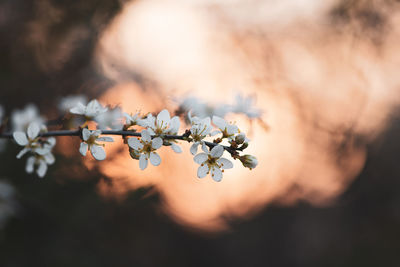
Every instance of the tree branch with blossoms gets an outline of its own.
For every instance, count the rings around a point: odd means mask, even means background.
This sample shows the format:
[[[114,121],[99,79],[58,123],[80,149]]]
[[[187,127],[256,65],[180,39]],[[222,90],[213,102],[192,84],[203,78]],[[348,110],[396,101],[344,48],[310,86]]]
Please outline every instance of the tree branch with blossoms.
[[[249,140],[243,132],[235,125],[226,121],[222,118],[214,115],[211,120],[210,116],[203,117],[193,116],[190,111],[186,114],[190,128],[185,130],[183,134],[178,134],[181,122],[178,116],[171,117],[169,111],[164,109],[156,117],[150,113],[143,115],[137,113],[133,115],[123,112],[118,108],[110,109],[101,105],[97,100],[92,100],[86,105],[82,99],[71,99],[63,104],[63,109],[68,112],[64,124],[74,127],[75,129],[56,130],[48,131],[44,119],[36,114],[35,110],[30,107],[27,112],[12,113],[12,123],[14,131],[6,133],[4,123],[0,125],[0,138],[11,139],[24,148],[17,155],[18,160],[26,154],[30,154],[26,163],[26,172],[31,173],[36,172],[39,177],[44,177],[47,171],[48,165],[54,164],[55,160],[52,150],[56,143],[56,137],[63,136],[78,136],[81,140],[79,151],[84,157],[89,150],[95,159],[100,161],[106,159],[105,146],[104,142],[111,142],[115,140],[110,136],[120,136],[128,147],[131,158],[139,161],[139,166],[142,171],[147,168],[149,160],[152,165],[157,166],[161,165],[161,158],[156,151],[163,146],[167,146],[177,153],[181,153],[182,149],[178,144],[183,141],[191,143],[190,152],[194,157],[194,161],[200,165],[197,172],[197,177],[202,178],[211,173],[212,179],[219,182],[222,178],[224,170],[232,168],[233,164],[229,159],[222,157],[224,152],[228,152],[232,159],[240,161],[245,168],[254,169],[258,163],[256,157],[246,154],[240,155],[248,146]],[[92,122],[96,123],[96,129],[90,129]],[[0,124],[2,120],[3,112],[0,112]],[[200,145],[202,152],[197,152]],[[207,142],[206,138],[214,138]]]

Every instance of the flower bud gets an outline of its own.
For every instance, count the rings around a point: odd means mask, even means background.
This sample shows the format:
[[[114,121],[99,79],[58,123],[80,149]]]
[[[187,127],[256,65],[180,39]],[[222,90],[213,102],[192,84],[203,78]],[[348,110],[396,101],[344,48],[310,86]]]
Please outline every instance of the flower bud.
[[[255,168],[258,164],[258,162],[257,158],[251,155],[242,155],[244,156],[240,156],[239,158],[245,168],[246,167],[250,169],[250,170]]]
[[[238,133],[240,134],[236,135],[235,140],[236,144],[240,144],[244,143],[246,139],[246,135],[243,133]]]

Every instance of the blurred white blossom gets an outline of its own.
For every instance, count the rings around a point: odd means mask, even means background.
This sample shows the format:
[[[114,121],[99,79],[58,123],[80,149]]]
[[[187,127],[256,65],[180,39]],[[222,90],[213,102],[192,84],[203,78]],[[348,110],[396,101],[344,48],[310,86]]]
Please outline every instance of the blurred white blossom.
[[[16,198],[15,200],[16,191],[13,185],[4,180],[0,180],[0,228],[3,228],[10,217],[15,215],[17,212],[18,208]]]
[[[87,100],[86,96],[80,95],[70,95],[72,96],[67,96],[62,98],[59,103],[58,106],[59,110],[63,112],[66,112],[75,107],[80,103],[83,105],[86,105],[87,101]]]
[[[84,116],[88,119],[92,120],[93,119],[97,116],[103,113],[107,112],[108,108],[107,107],[103,107],[96,99],[90,101],[87,105],[85,105],[79,102],[77,105],[69,110],[72,114],[80,115]]]
[[[261,114],[262,114],[261,110],[256,108],[255,102],[255,98],[251,96],[245,97],[240,94],[237,94],[235,98],[235,102],[233,106],[232,107],[232,112],[246,115],[247,117],[251,119],[256,118],[260,118]]]
[[[115,108],[107,111],[95,117],[95,121],[98,123],[97,128],[103,130],[109,129],[116,130],[122,130],[123,126],[122,117],[123,116],[122,112],[120,108],[117,107]]]
[[[232,162],[225,158],[221,158],[224,152],[224,148],[220,145],[213,147],[210,152],[204,153],[200,153],[194,157],[194,161],[200,165],[197,172],[197,177],[202,178],[211,172],[212,179],[217,182],[220,182],[222,179],[222,173],[224,169],[228,169],[233,168]]]
[[[32,104],[28,104],[23,110],[16,110],[12,112],[11,117],[11,121],[12,131],[26,131],[27,128],[30,123],[34,122],[40,125],[42,125],[46,122],[44,118],[40,116],[39,112],[36,106]]]
[[[103,148],[104,144],[99,144],[98,141],[103,142],[114,142],[113,138],[109,137],[100,137],[101,133],[101,130],[89,130],[85,127],[82,131],[82,134],[83,142],[81,142],[79,150],[84,157],[89,149],[93,157],[97,160],[103,160],[106,158],[106,154]]]

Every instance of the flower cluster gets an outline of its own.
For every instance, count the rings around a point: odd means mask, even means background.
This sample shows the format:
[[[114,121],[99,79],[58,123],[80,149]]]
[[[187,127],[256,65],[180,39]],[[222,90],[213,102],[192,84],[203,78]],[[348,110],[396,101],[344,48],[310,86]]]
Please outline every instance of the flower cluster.
[[[179,142],[191,142],[190,152],[194,158],[194,162],[200,164],[197,173],[198,178],[202,178],[210,174],[213,180],[218,182],[222,180],[224,170],[233,168],[232,161],[224,157],[224,153],[230,155],[233,160],[239,160],[245,168],[254,169],[258,163],[254,156],[241,154],[248,146],[249,140],[239,127],[233,123],[228,122],[222,117],[224,112],[212,116],[199,115],[198,111],[187,113],[188,128],[181,135],[179,132],[181,125],[180,117],[176,116],[171,117],[169,111],[165,109],[155,115],[148,113],[143,115],[139,113],[131,114],[122,111],[121,107],[114,107],[104,106],[95,99],[87,102],[85,97],[79,96],[72,96],[64,99],[59,104],[59,110],[63,112],[68,111],[68,116],[61,116],[64,126],[69,125],[70,129],[55,131],[48,131],[43,119],[39,114],[37,108],[32,105],[27,106],[24,110],[14,112],[11,117],[13,131],[12,136],[16,143],[24,148],[17,154],[17,158],[22,158],[25,154],[29,154],[26,164],[26,172],[31,173],[35,172],[39,177],[43,177],[46,173],[48,166],[55,162],[52,150],[56,143],[55,136],[65,135],[78,136],[82,139],[78,151],[85,157],[89,150],[93,158],[100,161],[106,159],[105,142],[113,142],[114,139],[105,135],[120,135],[128,147],[130,156],[139,162],[139,167],[142,171],[147,168],[149,160],[153,166],[159,166],[162,160],[158,152],[163,146],[167,146],[177,153],[182,153]],[[248,117],[259,117],[259,112],[248,107],[253,101],[238,97],[236,106],[228,107],[233,112],[246,112]],[[0,137],[8,136],[1,127],[3,112],[0,108]],[[65,124],[65,119],[75,123]],[[197,153],[200,145],[201,152]],[[78,126],[73,124],[79,122]]]
[[[26,132],[16,131],[13,133],[13,137],[17,144],[24,147],[17,155],[18,159],[22,157],[29,152],[30,154],[26,164],[26,171],[29,173],[33,173],[36,167],[36,172],[39,177],[44,177],[47,171],[48,165],[55,163],[55,158],[51,151],[56,143],[56,139],[52,137],[46,139],[38,136],[41,130],[47,131],[45,126],[40,126],[37,122],[33,122],[29,124]]]

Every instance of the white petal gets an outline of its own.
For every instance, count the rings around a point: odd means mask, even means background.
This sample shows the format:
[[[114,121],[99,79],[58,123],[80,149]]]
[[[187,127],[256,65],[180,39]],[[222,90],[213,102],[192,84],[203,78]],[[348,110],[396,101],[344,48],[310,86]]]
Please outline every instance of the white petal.
[[[204,141],[203,143],[202,141],[201,146],[202,149],[204,151],[202,152],[209,153],[209,151],[207,146]]]
[[[24,146],[28,144],[29,142],[25,133],[23,132],[14,132],[13,135],[14,139],[19,145]]]
[[[92,132],[91,130],[91,135],[93,135],[97,137],[99,137],[101,135],[102,131],[100,130],[93,130]]]
[[[235,125],[227,125],[227,132],[229,135],[238,133],[238,129],[239,130],[237,126]]]
[[[199,164],[201,164],[205,162],[208,158],[208,154],[204,153],[200,153],[198,154],[194,157],[194,161]]]
[[[109,137],[100,137],[96,139],[98,140],[96,141],[110,142],[114,142],[113,138]]]
[[[160,165],[161,161],[161,157],[156,153],[155,152],[151,152],[150,155],[150,161],[152,165],[156,166]]]
[[[157,149],[161,147],[163,143],[163,140],[159,137],[155,138],[152,141],[152,147],[153,149]]]
[[[168,111],[168,110],[165,109],[163,110],[158,114],[157,118],[157,122],[158,126],[161,126],[161,124],[164,128],[167,124],[168,126],[170,122],[170,115]]]
[[[141,170],[147,169],[146,168],[148,164],[148,160],[147,157],[143,154],[141,154],[139,158],[139,166]]]
[[[83,115],[84,115],[86,110],[86,106],[79,102],[76,106],[70,109],[70,113],[74,114]]]
[[[194,145],[193,143],[190,149],[191,154],[194,155],[196,154],[198,149],[198,145],[200,144],[199,142],[195,142]]]
[[[211,131],[210,136],[214,136],[222,132],[218,130],[216,130],[212,132]]]
[[[222,179],[222,172],[219,168],[213,167],[211,170],[211,175],[213,180],[217,182],[220,182]]]
[[[130,147],[135,150],[139,150],[143,148],[143,144],[136,138],[130,138],[129,137],[128,142],[129,147]]]
[[[171,119],[169,133],[172,134],[177,134],[179,130],[180,126],[180,122],[179,117],[175,116]]]
[[[55,162],[55,158],[53,154],[52,153],[48,153],[44,155],[44,159],[46,163],[50,165],[54,163]]]
[[[41,178],[43,178],[47,171],[47,165],[42,159],[39,164],[39,166],[36,172],[37,172],[38,176]]]
[[[233,163],[227,159],[225,158],[221,158],[216,161],[221,165],[221,169],[229,169],[233,168]]]
[[[182,153],[182,151],[181,147],[173,143],[171,145],[172,150],[177,153]]]
[[[219,145],[215,146],[215,147],[211,149],[210,155],[214,158],[220,158],[222,155],[224,151],[224,148],[220,145]]]
[[[25,169],[27,173],[32,173],[34,169],[35,158],[36,157],[32,156],[28,158],[26,163],[26,167]]]
[[[16,158],[19,159],[24,155],[32,149],[29,148],[25,148],[23,149],[17,154]]]
[[[213,116],[213,119],[212,120],[215,125],[222,130],[224,130],[227,125],[227,123],[224,119],[217,116]]]
[[[48,145],[48,146],[53,147],[55,146],[56,142],[56,138],[52,137],[51,137],[46,140]]]
[[[105,159],[106,158],[106,154],[103,147],[101,146],[96,145],[92,145],[90,148],[91,153],[92,155],[95,159],[100,161]]]
[[[38,148],[34,149],[34,152],[40,155],[44,155],[49,153],[51,150],[49,147],[44,147],[42,148]]]
[[[207,175],[209,170],[208,165],[202,165],[204,166],[200,166],[197,171],[197,174],[198,178],[202,178],[206,176]]]
[[[83,128],[82,132],[82,136],[84,141],[87,141],[91,135],[91,131],[86,128]]]
[[[148,130],[143,130],[141,133],[142,140],[145,142],[150,142],[151,140],[151,136]]]
[[[86,155],[88,148],[88,144],[83,142],[81,142],[80,145],[79,151],[83,156],[87,156]]]
[[[29,138],[30,139],[32,140],[36,138],[38,135],[40,131],[40,127],[39,126],[36,122],[31,122],[33,123],[30,123],[27,130],[27,134]]]

